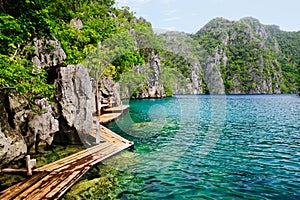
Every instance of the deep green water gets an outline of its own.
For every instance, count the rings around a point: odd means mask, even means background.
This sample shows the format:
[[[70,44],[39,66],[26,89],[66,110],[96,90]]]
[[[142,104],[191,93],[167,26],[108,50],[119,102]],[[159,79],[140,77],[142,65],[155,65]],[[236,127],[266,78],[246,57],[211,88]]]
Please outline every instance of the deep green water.
[[[123,199],[300,199],[300,98],[294,95],[242,95],[212,96],[208,95],[192,96],[185,95],[159,100],[137,100],[128,102],[131,107],[129,113],[119,120],[107,126],[129,140],[135,141],[135,155],[131,160],[127,170],[134,175],[126,181],[122,183],[118,198]]]

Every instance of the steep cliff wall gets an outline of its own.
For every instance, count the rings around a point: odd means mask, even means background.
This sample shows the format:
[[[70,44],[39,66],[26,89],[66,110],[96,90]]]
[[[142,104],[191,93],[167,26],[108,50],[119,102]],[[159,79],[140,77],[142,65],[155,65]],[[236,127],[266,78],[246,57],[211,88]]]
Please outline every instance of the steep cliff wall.
[[[33,39],[36,46],[36,53],[33,59],[35,65],[49,72],[48,80],[55,84],[55,97],[50,105],[47,99],[43,98],[38,98],[31,102],[26,98],[15,93],[1,93],[0,96],[1,101],[0,106],[1,113],[0,118],[0,158],[1,162],[0,167],[12,161],[22,158],[35,146],[35,150],[38,151],[38,144],[42,139],[47,145],[51,145],[53,141],[66,144],[78,144],[91,145],[90,137],[93,127],[93,114],[95,111],[95,96],[93,92],[92,85],[88,71],[83,65],[62,65],[66,55],[62,49],[59,42],[55,38],[51,39],[39,38],[41,39]]]
[[[80,65],[69,65],[65,67],[61,67],[57,69],[57,77],[55,80],[55,101],[57,106],[56,109],[56,117],[58,118],[60,127],[59,132],[55,136],[55,141],[59,143],[70,144],[80,144],[82,143],[86,145],[89,144],[89,136],[92,132],[93,128],[93,117],[95,101],[95,96],[93,92],[91,80],[87,70],[84,66],[79,64]]]
[[[176,94],[202,94],[204,85],[203,84],[203,70],[201,65],[200,56],[204,53],[200,46],[187,34],[182,32],[170,32],[160,35],[163,37],[165,50],[162,54],[163,60],[163,71],[165,78],[164,82],[167,86],[170,77],[168,73],[169,72],[167,68],[172,68],[177,71],[176,76],[177,81],[172,81],[173,85],[169,85],[170,89]]]
[[[14,160],[20,159],[21,158],[26,154],[27,150],[26,142],[25,141],[22,135],[19,127],[15,126],[15,125],[12,118],[13,112],[12,114],[9,110],[8,112],[9,107],[7,97],[5,94],[1,93],[0,96],[0,113],[1,111],[0,120],[0,166],[4,165]]]
[[[232,21],[221,18],[216,18],[203,27],[195,36],[196,40],[205,48],[210,55],[212,61],[209,65],[215,67],[221,76],[212,75],[217,79],[222,79],[225,87],[226,93],[238,94],[243,93],[258,94],[265,93],[281,93],[281,86],[283,83],[281,65],[277,58],[280,53],[279,46],[276,40],[274,40],[268,29],[257,20],[253,18],[245,18],[238,21]]]

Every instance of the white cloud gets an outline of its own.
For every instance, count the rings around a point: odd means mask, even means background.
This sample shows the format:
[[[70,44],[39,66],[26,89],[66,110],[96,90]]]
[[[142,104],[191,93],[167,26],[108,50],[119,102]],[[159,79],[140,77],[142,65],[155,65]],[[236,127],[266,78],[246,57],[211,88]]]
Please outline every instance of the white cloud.
[[[173,21],[180,19],[179,17],[171,17],[170,18],[166,18],[162,21],[168,22]]]
[[[165,16],[170,16],[176,13],[177,11],[177,9],[172,9],[174,10],[165,10],[164,13]]]
[[[159,3],[165,4],[169,4],[173,1],[175,0],[158,0],[161,2]]]

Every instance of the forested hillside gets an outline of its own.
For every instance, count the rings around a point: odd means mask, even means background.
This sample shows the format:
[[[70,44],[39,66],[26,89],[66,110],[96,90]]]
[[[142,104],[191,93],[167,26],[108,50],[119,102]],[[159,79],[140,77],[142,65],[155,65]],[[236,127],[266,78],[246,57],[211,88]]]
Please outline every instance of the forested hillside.
[[[227,93],[294,93],[296,90],[296,83],[298,79],[298,75],[297,71],[299,67],[299,53],[299,33],[291,33],[278,30],[278,34],[273,33],[270,27],[262,24],[256,19],[250,17],[235,21],[230,21],[222,18],[218,18],[211,21],[198,32],[193,37],[209,52],[211,56],[220,59],[220,64],[216,64],[221,72],[225,87]],[[286,47],[292,43],[295,44],[290,47]],[[294,54],[296,56],[290,56]]]
[[[34,145],[37,147],[41,139],[48,145],[51,145],[53,141],[57,143],[74,144],[85,143],[93,128],[93,114],[100,110],[102,104],[113,106],[120,105],[120,98],[119,89],[124,91],[124,98],[136,97],[140,98],[159,97],[164,97],[163,87],[158,81],[157,70],[148,70],[152,67],[158,70],[159,57],[156,49],[160,49],[159,44],[153,47],[157,40],[150,23],[143,19],[138,19],[126,8],[120,9],[114,8],[114,0],[62,0],[5,0],[0,2],[0,100],[0,126],[1,150],[0,156],[1,166],[24,157]],[[123,87],[119,87],[114,83],[124,81]],[[130,87],[135,84],[139,87]]]
[[[299,40],[300,36],[299,32],[289,32],[281,31],[277,26],[267,26],[262,24],[256,19],[249,17],[236,21],[232,21],[222,18],[217,18],[212,20],[202,28],[195,35],[190,35],[182,33],[170,32],[162,34],[164,40],[165,48],[172,52],[164,56],[168,61],[164,64],[172,69],[176,68],[194,87],[186,93],[199,93],[196,88],[202,88],[203,92],[215,93],[246,94],[254,94],[295,93],[299,85],[299,51],[300,47]],[[178,94],[178,89],[174,91]]]
[[[136,18],[126,9],[117,9],[113,7],[115,1],[111,0],[102,1],[76,0],[68,1],[28,0],[24,1],[16,0],[10,0],[8,1],[1,1],[0,29],[1,35],[0,39],[1,45],[1,79],[0,86],[1,90],[8,90],[23,94],[27,96],[37,96],[41,95],[51,98],[53,89],[52,84],[47,84],[46,75],[47,68],[43,69],[36,69],[32,61],[38,50],[34,43],[38,39],[44,38],[49,39],[57,39],[66,54],[66,58],[63,64],[70,64],[85,63],[83,61],[100,49],[107,52],[95,56],[102,56],[96,60],[91,60],[86,67],[95,75],[95,71],[99,71],[99,78],[105,72],[99,67],[105,68],[109,68],[107,73],[117,79],[119,79],[121,73],[131,68],[132,64],[140,64],[144,62],[148,52],[143,50],[137,51],[137,45],[130,34],[129,30],[136,30],[135,35],[143,34],[146,35],[145,30],[150,30],[151,25],[144,20],[140,20]],[[100,44],[105,40],[106,46]],[[47,49],[51,50],[52,46],[48,45]],[[32,71],[38,71],[38,74]]]
[[[155,34],[150,23],[142,18],[136,18],[129,8],[116,8],[114,0],[1,0],[0,5],[0,111],[0,138],[4,138],[0,146],[0,157],[1,165],[22,158],[33,145],[37,146],[41,138],[50,146],[52,142],[74,144],[84,142],[91,132],[93,125],[93,114],[100,112],[102,106],[117,106],[121,104],[121,99],[136,98],[161,98],[175,94],[253,94],[294,93],[299,91],[300,32],[285,32],[274,26],[263,25],[255,18],[245,18],[238,21],[232,21],[222,18],[213,19],[195,34],[169,32],[159,35]]]
[[[158,93],[162,92],[160,88],[162,83],[168,95],[175,93],[199,94],[204,93],[292,93],[297,92],[299,68],[299,32],[289,32],[281,31],[278,27],[262,25],[258,20],[251,18],[245,18],[238,21],[232,21],[221,18],[215,18],[193,35],[173,32],[165,33],[158,37],[154,34],[150,23],[143,19],[138,19],[130,12],[129,8],[118,9],[114,7],[114,0],[102,1],[77,0],[67,1],[30,0],[24,1],[13,0],[2,2],[0,19],[1,43],[1,78],[0,87],[2,91],[11,91],[23,94],[29,98],[42,96],[53,97],[53,86],[47,77],[48,68],[42,68],[35,66],[33,61],[37,51],[35,41],[40,38],[57,39],[66,55],[63,65],[83,63],[89,70],[91,77],[101,80],[103,76],[110,77],[116,82],[120,81],[121,85],[132,85],[134,86],[120,89],[126,93],[125,97],[130,96],[140,98],[148,97],[151,92]],[[52,49],[51,44],[47,48]],[[155,63],[160,65],[155,67]]]

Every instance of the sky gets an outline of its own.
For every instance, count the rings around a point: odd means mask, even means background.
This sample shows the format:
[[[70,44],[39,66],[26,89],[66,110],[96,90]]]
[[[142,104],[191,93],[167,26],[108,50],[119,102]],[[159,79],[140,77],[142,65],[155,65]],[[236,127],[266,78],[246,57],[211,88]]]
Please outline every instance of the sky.
[[[218,17],[222,17],[231,20],[238,20],[244,17],[250,16],[258,19],[262,23],[268,25],[278,25],[282,30],[289,31],[300,31],[300,0],[115,0],[117,7],[125,6],[129,6],[131,11],[135,12],[137,17],[141,16],[151,23],[154,29],[161,29],[181,31],[189,33],[195,33],[208,22],[212,19]]]

